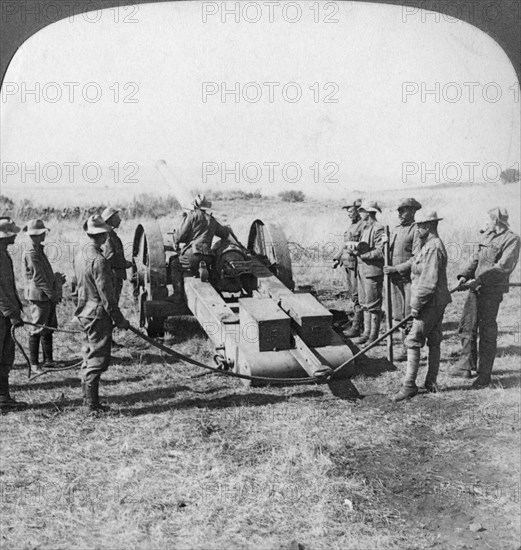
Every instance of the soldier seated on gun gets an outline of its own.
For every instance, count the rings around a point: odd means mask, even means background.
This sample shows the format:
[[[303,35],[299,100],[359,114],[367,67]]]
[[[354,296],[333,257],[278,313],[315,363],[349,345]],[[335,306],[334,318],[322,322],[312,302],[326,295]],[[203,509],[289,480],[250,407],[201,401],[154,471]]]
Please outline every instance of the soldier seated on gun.
[[[49,230],[41,219],[34,219],[29,221],[23,229],[31,239],[29,245],[23,256],[22,271],[25,283],[25,297],[29,302],[32,322],[42,326],[31,328],[29,339],[29,354],[32,373],[41,373],[39,357],[40,340],[42,345],[43,359],[43,368],[54,367],[53,350],[53,333],[52,328],[58,328],[56,306],[62,299],[62,286],[65,281],[65,276],[60,273],[54,273],[51,265],[44,251],[43,243]]]
[[[210,264],[213,258],[212,243],[214,236],[226,239],[229,235],[229,230],[218,222],[211,214],[205,211],[213,205],[203,194],[198,194],[191,206],[191,210],[185,214],[179,229],[174,235],[174,245],[178,250],[180,243],[185,243],[179,254],[172,263],[172,269],[171,273],[174,292],[173,303],[185,303],[183,273],[187,271],[196,276],[202,267],[202,278],[208,278],[206,269]]]

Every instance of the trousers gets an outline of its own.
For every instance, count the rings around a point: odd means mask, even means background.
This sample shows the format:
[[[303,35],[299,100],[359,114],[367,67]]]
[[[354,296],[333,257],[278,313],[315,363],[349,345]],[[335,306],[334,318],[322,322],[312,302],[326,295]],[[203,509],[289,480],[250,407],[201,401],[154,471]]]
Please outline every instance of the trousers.
[[[497,338],[498,334],[497,317],[500,305],[503,299],[503,294],[499,292],[477,292],[469,291],[463,309],[458,331],[462,346],[461,360],[458,368],[467,370],[476,369],[485,376],[491,374],[497,350]]]
[[[83,363],[80,372],[80,377],[83,382],[88,383],[95,379],[100,377],[101,373],[107,370],[109,366],[111,357],[112,337],[113,326],[112,321],[107,313],[104,311],[102,317],[97,319],[80,318],[79,321],[84,332],[82,348]]]
[[[15,356],[15,344],[11,334],[11,329],[12,325],[10,319],[6,317],[0,316],[0,378],[7,378],[14,362]]]

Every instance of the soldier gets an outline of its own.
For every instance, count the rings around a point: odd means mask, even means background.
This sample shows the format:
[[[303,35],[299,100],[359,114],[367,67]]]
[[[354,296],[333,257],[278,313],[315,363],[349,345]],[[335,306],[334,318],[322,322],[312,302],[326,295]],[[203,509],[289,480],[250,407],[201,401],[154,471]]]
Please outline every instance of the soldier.
[[[447,252],[438,234],[438,223],[441,219],[434,210],[426,213],[416,222],[422,249],[404,263],[383,268],[387,274],[403,274],[410,273],[412,277],[410,307],[414,318],[411,329],[406,339],[407,351],[407,369],[401,390],[391,399],[396,402],[414,397],[418,392],[416,380],[420,359],[420,352],[426,341],[429,348],[428,361],[428,370],[425,382],[425,389],[430,392],[437,392],[437,378],[440,362],[440,347],[442,336],[442,321],[446,307],[452,300],[447,284]]]
[[[88,411],[94,412],[98,411],[103,412],[107,411],[109,407],[102,406],[99,401],[99,383],[102,372],[106,371],[110,363],[112,339],[113,324],[122,329],[128,329],[130,325],[121,312],[117,303],[111,270],[108,261],[101,252],[101,248],[112,229],[99,215],[89,216],[83,227],[91,241],[91,246],[89,250],[85,250],[81,260],[75,262],[75,267],[78,284],[78,302],[75,314],[79,321],[84,332],[84,342],[82,348],[84,360],[80,374],[85,405]]]
[[[352,250],[357,255],[357,279],[360,303],[363,310],[364,333],[359,337],[352,340],[358,344],[369,344],[378,338],[381,323],[382,309],[383,267],[384,263],[383,252],[383,241],[384,227],[376,219],[377,212],[382,212],[377,202],[364,202],[358,209],[364,226],[359,242],[348,245],[348,249]]]
[[[121,240],[118,236],[116,232],[121,223],[121,219],[119,215],[119,211],[111,207],[107,207],[102,213],[101,216],[107,225],[109,225],[112,229],[103,247],[103,254],[108,261],[114,277],[114,287],[117,303],[119,304],[123,283],[127,278],[127,274],[126,270],[132,266],[131,262],[125,259],[123,245]]]
[[[179,229],[174,235],[174,245],[177,249],[180,243],[184,243],[184,247],[172,263],[172,282],[174,290],[173,303],[181,303],[185,302],[183,278],[183,271],[189,271],[194,275],[198,274],[200,266],[208,266],[212,260],[212,252],[211,247],[214,235],[226,240],[229,235],[229,230],[218,222],[206,209],[212,206],[211,201],[207,200],[204,194],[198,194],[192,204],[192,208],[189,212],[184,214],[184,218]]]
[[[57,329],[57,322],[56,307],[62,296],[61,288],[65,280],[65,276],[60,273],[54,273],[50,263],[45,253],[43,245],[48,230],[41,219],[33,219],[28,222],[23,229],[30,238],[29,246],[23,255],[22,271],[25,283],[25,298],[30,302],[31,318],[33,323]],[[43,356],[43,366],[48,368],[54,366],[53,353],[53,330],[35,327],[30,331],[29,342],[29,353],[31,369],[34,373],[41,373],[39,361],[39,349],[41,340]]]
[[[451,371],[449,375],[467,378],[471,377],[471,370],[478,370],[478,376],[472,385],[473,388],[483,388],[490,384],[494,361],[497,349],[497,317],[500,304],[503,299],[503,294],[509,292],[509,277],[518,262],[520,250],[520,237],[510,230],[508,222],[508,212],[505,208],[495,207],[487,212],[486,229],[469,265],[458,276],[459,284],[469,288],[459,327],[462,349],[462,356],[459,362]],[[477,341],[479,332],[479,351]]]
[[[410,259],[420,248],[420,242],[417,230],[417,226],[414,222],[415,214],[423,206],[413,198],[407,198],[400,201],[397,209],[400,224],[396,226],[390,238],[390,262],[392,266],[404,263]],[[410,297],[411,281],[409,273],[402,274],[396,273],[391,276],[391,294],[393,319],[398,323],[410,314]],[[405,339],[412,325],[411,321],[401,332],[403,342],[401,353],[396,354],[394,358],[399,361],[407,360],[407,348],[405,344]]]
[[[348,294],[353,303],[353,310],[354,314],[352,326],[345,334],[350,338],[359,336],[363,330],[363,313],[360,305],[359,298],[357,276],[357,255],[351,250],[352,243],[359,242],[364,224],[360,217],[358,209],[362,203],[361,199],[356,199],[353,203],[342,207],[346,210],[351,222],[350,226],[344,234],[344,244],[334,259],[333,269],[342,264],[346,270]]]
[[[15,345],[11,333],[11,328],[23,326],[23,321],[21,317],[22,307],[16,288],[12,260],[7,247],[15,242],[16,235],[20,230],[10,218],[2,217],[0,221],[0,411],[6,411],[27,406],[27,403],[17,401],[9,395],[9,372],[13,365],[15,356]]]

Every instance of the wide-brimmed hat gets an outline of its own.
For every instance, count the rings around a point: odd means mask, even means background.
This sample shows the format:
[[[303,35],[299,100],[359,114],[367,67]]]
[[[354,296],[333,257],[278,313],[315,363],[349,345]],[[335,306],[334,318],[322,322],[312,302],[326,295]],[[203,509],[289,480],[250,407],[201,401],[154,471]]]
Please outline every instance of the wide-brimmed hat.
[[[50,230],[49,228],[45,227],[44,222],[40,219],[32,219],[23,227],[23,231],[30,235],[40,235]]]
[[[509,214],[506,208],[499,207],[495,207],[487,212],[490,217],[498,223],[508,228],[509,226],[508,222]]]
[[[439,221],[443,219],[444,218],[439,217],[436,211],[432,210],[431,211],[427,211],[425,212],[416,219],[414,223],[417,224],[422,224],[431,222],[435,221]]]
[[[100,215],[92,215],[87,219],[83,225],[83,230],[87,232],[87,233],[91,235],[105,233],[112,231],[112,229],[103,219]]]
[[[356,199],[350,204],[349,204],[342,206],[342,209],[346,209],[348,210],[353,208],[357,209],[361,206],[362,202],[362,199]]]
[[[365,201],[359,206],[358,210],[360,211],[362,210],[368,212],[374,212],[372,213],[380,212],[381,214],[381,209],[377,202],[373,201]]]
[[[413,208],[414,210],[418,210],[422,208],[422,205],[416,199],[412,198],[403,198],[405,199],[401,199],[398,205],[397,209],[406,208]]]
[[[20,228],[13,222],[11,218],[7,217],[2,217],[4,218],[0,218],[0,238],[8,238],[13,236],[20,232]]]
[[[191,206],[202,209],[211,208],[212,206],[212,202],[206,198],[205,194],[199,193],[194,199]]]
[[[119,211],[119,210],[112,207],[106,207],[101,214],[102,219],[106,222],[107,221],[114,215],[120,212]]]

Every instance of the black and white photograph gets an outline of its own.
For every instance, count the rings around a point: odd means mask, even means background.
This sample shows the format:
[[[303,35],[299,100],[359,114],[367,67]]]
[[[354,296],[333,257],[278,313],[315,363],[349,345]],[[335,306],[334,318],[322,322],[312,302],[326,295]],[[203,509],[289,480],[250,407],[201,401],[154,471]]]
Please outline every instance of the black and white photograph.
[[[521,550],[521,269],[519,261],[521,241],[521,0],[0,0],[0,550]]]

